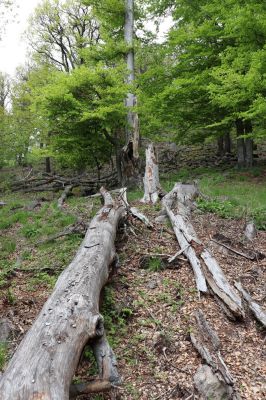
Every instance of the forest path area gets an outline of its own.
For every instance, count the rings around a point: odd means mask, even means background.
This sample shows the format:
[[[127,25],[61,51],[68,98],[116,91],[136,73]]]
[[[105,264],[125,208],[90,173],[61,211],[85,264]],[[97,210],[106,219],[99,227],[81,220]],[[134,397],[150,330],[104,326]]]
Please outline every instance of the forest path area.
[[[80,398],[97,400],[104,399],[154,400],[189,399],[198,398],[194,390],[193,376],[203,361],[191,343],[190,336],[196,329],[195,312],[201,309],[213,330],[217,333],[221,343],[221,354],[235,381],[235,388],[241,399],[262,400],[266,395],[266,369],[265,332],[246,308],[245,321],[230,321],[213,295],[198,295],[191,267],[183,254],[172,263],[168,262],[169,257],[175,255],[180,249],[169,222],[162,224],[154,222],[161,208],[161,204],[151,205],[131,200],[130,205],[135,206],[148,217],[153,224],[153,228],[148,228],[140,221],[131,216],[120,226],[116,241],[119,263],[103,292],[101,312],[104,316],[107,335],[117,357],[119,371],[123,380],[122,387],[108,394],[86,395]],[[61,210],[56,208],[56,197],[51,193],[22,195],[14,202],[10,194],[3,199],[9,204],[2,209],[2,255],[0,315],[12,323],[12,336],[7,348],[1,347],[1,369],[5,367],[5,359],[9,357],[31,325],[49,295],[58,275],[72,259],[82,239],[81,235],[75,232],[46,243],[36,244],[80,219],[87,222],[100,207],[99,198],[88,199],[74,196],[67,199]],[[210,240],[217,234],[224,235],[234,243],[240,241],[248,248],[264,253],[266,248],[266,231],[259,231],[252,244],[247,244],[244,238],[245,219],[225,219],[214,214],[195,209],[191,216],[191,221],[200,240],[211,248],[230,283],[241,281],[243,286],[261,306],[266,307],[265,281],[266,275],[266,259],[251,260],[231,252]],[[75,382],[87,380],[96,373],[95,363],[91,361],[91,352],[86,348],[75,376]],[[40,203],[30,211],[27,207],[41,197]],[[132,198],[140,198],[136,192]]]

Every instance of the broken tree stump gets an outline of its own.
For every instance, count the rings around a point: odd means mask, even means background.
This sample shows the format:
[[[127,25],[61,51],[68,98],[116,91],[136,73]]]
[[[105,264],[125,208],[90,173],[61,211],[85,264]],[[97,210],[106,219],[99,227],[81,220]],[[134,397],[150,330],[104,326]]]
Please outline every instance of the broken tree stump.
[[[150,203],[155,204],[159,199],[159,194],[161,189],[159,179],[159,173],[158,162],[155,153],[153,144],[151,142],[146,150],[146,163],[145,174],[143,179],[144,185],[144,196],[141,201],[145,203]]]
[[[90,344],[96,355],[101,378],[113,384],[119,383],[120,379],[117,371],[115,358],[104,336],[104,321],[99,312],[99,299],[101,290],[107,281],[109,273],[109,267],[115,259],[115,251],[114,242],[118,224],[125,210],[121,203],[113,201],[110,194],[103,188],[101,192],[104,198],[104,206],[92,220],[82,243],[75,257],[68,267],[61,274],[52,293],[30,329],[18,347],[0,381],[0,400],[68,400],[72,378],[78,365],[81,354],[85,345]]]
[[[196,332],[190,334],[191,342],[202,358],[209,366],[211,370],[205,370],[199,369],[194,378],[197,389],[201,389],[204,391],[201,394],[207,398],[208,395],[211,398],[237,399],[238,397],[234,387],[234,379],[228,369],[220,353],[220,341],[215,331],[211,327],[205,318],[204,313],[200,309],[195,312],[196,323],[197,321]],[[213,397],[218,389],[224,397]],[[205,385],[202,384],[202,373],[205,377]],[[211,382],[213,385],[213,390],[211,393]],[[207,394],[204,390],[209,390]],[[209,379],[209,386],[207,380],[207,379]]]
[[[64,203],[67,198],[70,194],[73,188],[73,185],[67,185],[64,190],[63,192],[58,200],[57,205],[59,209],[62,209]]]

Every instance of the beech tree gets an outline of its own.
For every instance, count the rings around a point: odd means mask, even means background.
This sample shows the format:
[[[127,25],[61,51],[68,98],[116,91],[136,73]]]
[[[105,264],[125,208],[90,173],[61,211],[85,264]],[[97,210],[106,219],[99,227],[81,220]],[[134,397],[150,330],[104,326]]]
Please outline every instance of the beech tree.
[[[67,72],[84,63],[83,50],[97,44],[100,40],[99,27],[98,23],[91,13],[91,7],[84,5],[82,1],[78,0],[70,0],[66,1],[60,0],[44,0],[36,9],[31,19],[28,34],[28,39],[31,46],[35,53],[35,56],[40,63],[46,63],[51,64],[59,69]]]

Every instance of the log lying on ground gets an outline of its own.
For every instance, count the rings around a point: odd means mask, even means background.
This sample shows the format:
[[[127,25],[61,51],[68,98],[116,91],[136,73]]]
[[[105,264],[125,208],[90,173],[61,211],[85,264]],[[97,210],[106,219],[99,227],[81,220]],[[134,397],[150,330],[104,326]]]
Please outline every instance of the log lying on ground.
[[[220,353],[220,341],[216,333],[207,322],[203,313],[200,309],[195,313],[196,321],[197,321],[196,332],[190,334],[191,341],[193,345],[196,349],[202,358],[212,369],[212,373],[216,376],[218,385],[220,381],[220,384],[219,390],[223,393],[224,399],[237,399],[238,397],[234,389],[234,380],[227,367]],[[211,398],[214,393],[207,393]]]
[[[154,150],[153,144],[149,144],[148,148],[146,150],[146,164],[145,175],[143,180],[144,184],[144,196],[141,202],[155,204],[159,199],[159,194],[161,189],[159,179],[159,175],[158,162]]]
[[[99,179],[92,179],[84,174],[84,175],[72,177],[64,177],[57,175],[42,175],[37,177],[33,177],[20,181],[16,181],[11,184],[11,190],[15,192],[17,191],[30,192],[53,191],[64,190],[66,186],[71,185],[74,187],[80,187],[84,188],[88,191],[94,193],[98,191],[101,186],[105,185],[111,188],[116,186],[118,182],[117,176],[116,172],[110,174]]]
[[[194,230],[192,230],[192,226],[189,226],[190,230],[189,233],[186,224],[183,218],[179,213],[175,215],[171,208],[175,206],[175,201],[181,198],[184,202],[185,193],[190,193],[194,192],[194,185],[188,185],[176,184],[173,190],[168,194],[164,197],[162,202],[168,216],[172,224],[175,233],[180,247],[183,251],[184,254],[188,259],[194,272],[198,291],[205,293],[207,292],[207,286],[206,281],[204,275],[202,271],[200,260],[197,256],[195,251],[191,244],[192,238],[196,236]]]
[[[197,187],[193,184],[187,184],[177,183],[171,192],[168,193],[163,199],[163,205],[171,222],[181,249],[184,249],[184,253],[188,259],[193,269],[195,276],[198,290],[205,293],[207,290],[206,280],[212,290],[226,305],[235,316],[242,319],[244,315],[244,310],[241,299],[233,287],[229,284],[218,263],[211,253],[209,249],[205,248],[201,241],[199,240],[193,227],[189,219],[190,212],[193,205],[193,201],[197,194]]]
[[[60,275],[53,292],[47,301],[33,325],[24,338],[16,351],[0,381],[0,400],[31,400],[35,399],[50,400],[69,400],[70,385],[84,347],[88,342],[95,351],[101,377],[113,384],[120,383],[114,355],[104,337],[104,326],[103,319],[99,312],[99,300],[101,289],[107,281],[109,273],[108,267],[115,259],[114,241],[118,224],[125,210],[121,203],[113,201],[109,193],[101,189],[105,204],[92,220],[85,237],[74,259],[65,271]],[[102,371],[109,371],[103,375]]]
[[[73,188],[73,185],[67,185],[64,190],[63,192],[58,200],[57,205],[59,209],[62,209],[64,203],[67,198],[70,194]]]
[[[235,282],[235,286],[238,290],[243,296],[249,307],[252,312],[257,320],[265,327],[266,327],[266,313],[259,304],[258,304],[254,301],[250,295],[242,286],[240,282]]]

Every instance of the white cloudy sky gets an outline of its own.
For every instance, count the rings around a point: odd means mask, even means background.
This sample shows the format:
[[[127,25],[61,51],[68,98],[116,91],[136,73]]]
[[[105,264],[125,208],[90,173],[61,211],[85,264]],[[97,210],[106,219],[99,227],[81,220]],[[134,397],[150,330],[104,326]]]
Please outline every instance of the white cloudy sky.
[[[26,44],[22,37],[22,35],[25,30],[27,26],[27,21],[30,15],[41,0],[23,0],[21,1],[17,1],[18,4],[16,21],[8,23],[2,41],[0,41],[0,71],[6,72],[10,74],[14,74],[15,70],[18,65],[23,64],[26,58]]]
[[[27,46],[25,41],[23,38],[23,33],[27,27],[28,18],[34,10],[37,5],[42,1],[40,0],[16,0],[16,3],[19,4],[17,11],[17,16],[15,22],[11,22],[7,25],[4,36],[0,42],[0,71],[5,72],[11,75],[14,75],[16,69],[19,65],[23,64],[26,60],[26,53]],[[159,41],[163,37],[165,30],[166,32],[171,24],[171,18],[168,17],[162,25],[159,36]],[[150,24],[147,25],[151,28]]]

